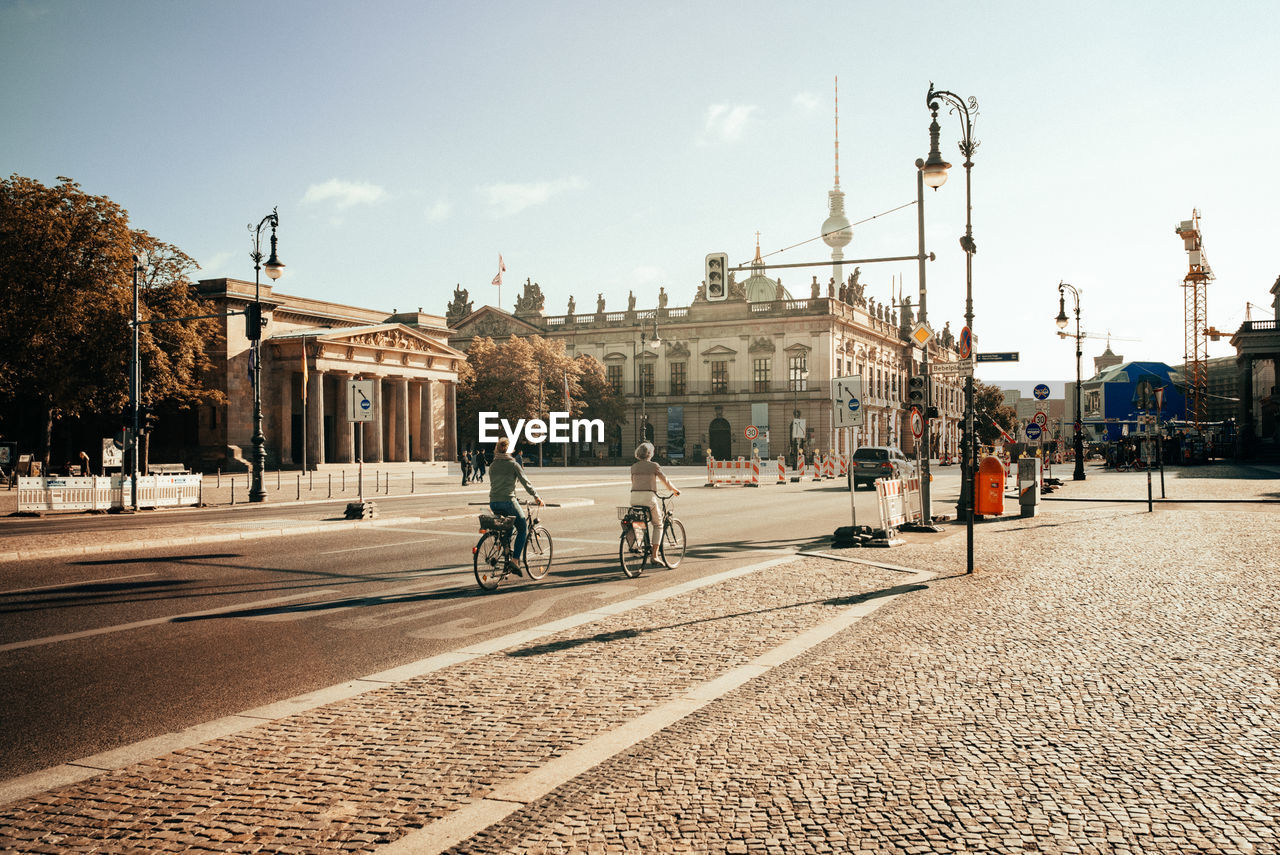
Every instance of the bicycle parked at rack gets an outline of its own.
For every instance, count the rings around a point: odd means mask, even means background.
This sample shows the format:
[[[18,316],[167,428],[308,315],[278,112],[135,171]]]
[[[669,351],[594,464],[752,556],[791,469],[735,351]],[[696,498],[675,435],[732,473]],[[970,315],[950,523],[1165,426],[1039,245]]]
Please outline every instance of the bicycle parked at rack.
[[[488,592],[494,590],[512,573],[507,569],[513,556],[512,546],[516,517],[482,514],[479,516],[481,536],[473,548],[473,562],[475,578],[480,587]],[[545,526],[539,522],[538,509],[539,505],[535,502],[522,501],[527,519],[528,531],[524,552],[519,558],[524,574],[535,581],[544,578],[552,562],[553,546],[551,535]],[[559,505],[544,505],[551,508]]]
[[[631,578],[639,577],[651,560],[652,547],[649,532],[650,510],[643,506],[617,507],[622,529],[619,545],[619,559],[624,573]],[[675,495],[656,494],[662,505],[662,524],[660,533],[659,552],[662,564],[672,570],[680,564],[684,556],[686,545],[686,536],[683,524],[673,516],[673,504],[667,504]]]

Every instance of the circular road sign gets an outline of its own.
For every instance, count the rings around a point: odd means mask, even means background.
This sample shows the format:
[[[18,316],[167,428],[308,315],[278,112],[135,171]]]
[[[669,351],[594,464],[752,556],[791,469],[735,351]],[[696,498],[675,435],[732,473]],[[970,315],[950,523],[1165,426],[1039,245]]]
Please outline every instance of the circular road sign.
[[[1037,440],[1041,435],[1041,427],[1033,421],[1026,426],[1025,431],[1027,437],[1031,440]]]
[[[360,408],[363,410],[368,410],[371,408],[372,404],[371,400],[367,398],[363,398],[359,403]]]
[[[1047,415],[1042,411],[1035,413],[1034,422],[1043,429],[1047,427]]]
[[[962,328],[959,339],[959,359],[969,359],[971,354],[971,332],[968,326]]]
[[[752,425],[748,425],[744,431],[746,438],[751,439],[756,439],[758,436],[758,430],[756,426]]]
[[[848,402],[848,409],[852,412],[857,412],[860,405],[859,399],[851,397]]]
[[[1050,394],[1050,390],[1048,386],[1042,383],[1035,386],[1033,390],[1034,397],[1038,400],[1047,400]]]
[[[923,436],[923,420],[919,410],[913,410],[911,416],[911,428],[914,438],[919,439]]]

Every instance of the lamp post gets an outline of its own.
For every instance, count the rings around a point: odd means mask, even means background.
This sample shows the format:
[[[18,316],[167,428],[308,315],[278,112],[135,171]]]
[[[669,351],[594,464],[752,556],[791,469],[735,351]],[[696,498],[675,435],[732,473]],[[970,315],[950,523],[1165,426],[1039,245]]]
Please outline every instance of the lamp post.
[[[1065,337],[1070,334],[1064,331],[1070,322],[1065,311],[1065,289],[1069,289],[1073,295],[1076,330],[1074,336],[1076,344],[1076,367],[1074,441],[1075,462],[1073,480],[1085,480],[1081,401],[1081,379],[1082,336],[1080,326],[1080,309],[1079,292],[1074,286],[1061,281],[1058,287],[1060,298],[1060,311],[1055,320],[1060,330],[1059,335]]]
[[[638,356],[643,353],[646,347],[655,351],[661,347],[661,341],[657,328],[656,312],[652,315],[653,323],[652,339],[647,339],[644,319],[641,320],[640,345],[634,356],[636,363],[641,406],[641,419],[639,427],[640,438],[636,445],[649,440],[647,431],[648,423],[647,416],[645,379]]]
[[[799,457],[801,453],[804,435],[799,429],[799,423],[801,412],[798,407],[798,392],[803,386],[807,392],[807,380],[809,373],[807,367],[807,357],[801,357],[805,359],[801,367],[794,368],[794,375],[789,380],[793,393],[793,419],[791,427],[791,437],[793,468],[799,468]]]
[[[143,269],[141,257],[135,253],[132,257],[132,288],[133,306],[130,393],[129,439],[127,443],[130,455],[131,501],[132,510],[136,512],[139,508],[138,489],[138,436],[139,430],[140,378],[139,329],[140,325],[139,304],[139,276]]]
[[[958,146],[965,159],[964,163],[966,186],[966,231],[959,241],[966,256],[966,290],[965,321],[971,342],[973,339],[972,259],[976,251],[971,222],[972,207],[971,186],[972,155],[979,143],[973,139],[973,129],[979,103],[972,95],[967,101],[949,91],[935,89],[931,82],[925,101],[932,115],[930,156],[921,170],[925,184],[936,189],[945,183],[950,165],[943,160],[938,150],[938,131],[937,115],[941,104],[946,104],[961,120],[962,137]],[[974,401],[974,380],[971,373],[965,377],[965,447],[962,451],[962,480],[961,495],[957,510],[966,519],[967,535],[967,572],[973,573],[973,477],[977,467]]]
[[[272,212],[261,220],[256,227],[248,226],[253,234],[253,250],[250,256],[254,262],[255,278],[255,299],[249,314],[248,332],[251,348],[253,387],[253,455],[251,464],[252,478],[249,496],[250,502],[263,502],[266,498],[263,480],[266,459],[265,438],[262,425],[261,384],[262,373],[261,354],[262,307],[260,299],[260,270],[265,269],[268,277],[273,280],[279,279],[283,272],[284,266],[277,257],[277,240],[278,214],[274,207]],[[263,227],[269,223],[271,228],[270,241],[270,254],[266,262],[262,262],[261,241]]]

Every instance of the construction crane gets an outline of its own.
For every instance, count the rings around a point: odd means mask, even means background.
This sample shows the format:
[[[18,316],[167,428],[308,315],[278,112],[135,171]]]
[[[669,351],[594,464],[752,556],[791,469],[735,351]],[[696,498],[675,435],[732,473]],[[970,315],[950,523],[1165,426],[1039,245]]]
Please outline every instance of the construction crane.
[[[1187,419],[1199,431],[1203,420],[1207,385],[1208,338],[1207,327],[1207,286],[1214,276],[1203,249],[1198,210],[1193,209],[1193,219],[1179,222],[1175,232],[1183,239],[1189,262],[1188,272],[1183,281],[1185,310],[1184,319],[1184,376],[1187,387]]]

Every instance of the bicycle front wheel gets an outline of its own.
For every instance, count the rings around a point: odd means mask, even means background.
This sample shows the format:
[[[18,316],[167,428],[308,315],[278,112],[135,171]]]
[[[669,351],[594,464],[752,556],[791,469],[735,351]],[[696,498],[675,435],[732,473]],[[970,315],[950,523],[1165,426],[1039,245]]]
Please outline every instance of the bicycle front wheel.
[[[495,590],[505,575],[505,564],[501,542],[493,533],[487,532],[479,540],[473,549],[473,562],[475,578],[480,587],[487,591]]]
[[[665,527],[659,551],[665,565],[669,568],[674,569],[680,564],[684,556],[686,547],[686,534],[682,523],[674,518],[669,518]]]
[[[553,546],[552,539],[547,529],[540,525],[535,525],[531,531],[525,549],[525,565],[529,578],[536,580],[542,579],[547,573],[551,564],[553,555]]]
[[[628,537],[629,533],[625,528],[619,540],[619,556],[621,567],[628,578],[638,578],[643,571],[647,555],[647,546],[644,542],[645,538],[637,536]]]

